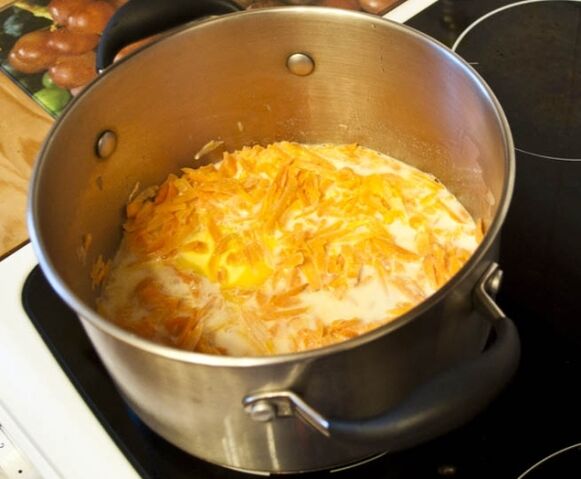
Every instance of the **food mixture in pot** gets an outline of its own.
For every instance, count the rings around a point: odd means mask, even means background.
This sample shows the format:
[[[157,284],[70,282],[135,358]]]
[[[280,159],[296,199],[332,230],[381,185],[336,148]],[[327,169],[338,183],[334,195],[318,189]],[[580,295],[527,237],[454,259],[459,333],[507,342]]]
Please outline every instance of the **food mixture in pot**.
[[[180,175],[171,174],[162,185],[148,188],[128,202],[123,241],[104,284],[98,303],[100,313],[128,330],[155,341],[183,349],[205,353],[237,356],[278,354],[308,350],[350,339],[395,319],[434,293],[466,262],[483,237],[482,222],[475,222],[458,200],[433,176],[368,148],[356,145],[309,145],[281,142],[266,146],[251,146],[225,155],[220,162],[196,169],[184,168]]]

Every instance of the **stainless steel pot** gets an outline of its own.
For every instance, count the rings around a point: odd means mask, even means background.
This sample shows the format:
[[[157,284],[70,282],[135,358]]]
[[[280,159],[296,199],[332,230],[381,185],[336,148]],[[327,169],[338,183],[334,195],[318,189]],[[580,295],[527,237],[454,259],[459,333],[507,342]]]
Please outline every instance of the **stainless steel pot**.
[[[60,296],[75,310],[98,353],[126,400],[146,424],[172,443],[198,457],[217,464],[250,471],[295,472],[328,468],[353,462],[386,450],[408,448],[458,427],[484,408],[512,376],[519,358],[519,341],[515,328],[490,298],[498,287],[497,238],[510,201],[514,174],[513,146],[507,122],[491,91],[468,65],[445,47],[409,28],[372,16],[333,9],[296,7],[233,13],[182,27],[137,54],[109,68],[72,103],[49,134],[35,168],[30,193],[29,225],[32,241],[44,272]],[[270,357],[219,357],[176,350],[141,339],[111,324],[95,312],[89,270],[100,253],[111,258],[119,242],[125,202],[137,182],[144,186],[159,182],[170,172],[194,163],[193,155],[210,139],[222,139],[227,149],[284,139],[302,142],[359,142],[435,174],[455,193],[474,216],[485,219],[489,231],[473,257],[445,287],[407,314],[388,325],[347,342],[308,352]],[[153,34],[160,12],[134,14],[145,2],[132,0],[111,21],[99,54],[103,67],[121,45],[140,33]],[[86,256],[77,254],[84,234],[94,238]],[[143,22],[124,30],[127,17]],[[229,9],[223,0],[215,13]],[[168,9],[173,2],[152,2]]]

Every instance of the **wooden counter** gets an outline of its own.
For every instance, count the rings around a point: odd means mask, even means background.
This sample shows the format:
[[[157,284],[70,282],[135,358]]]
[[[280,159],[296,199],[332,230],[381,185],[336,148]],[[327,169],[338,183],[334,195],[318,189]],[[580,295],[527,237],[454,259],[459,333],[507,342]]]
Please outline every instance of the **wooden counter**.
[[[0,70],[0,258],[24,242],[28,239],[25,216],[28,186],[33,164],[40,147],[53,121],[52,117],[33,101]],[[0,8],[11,2],[4,0],[0,0]]]

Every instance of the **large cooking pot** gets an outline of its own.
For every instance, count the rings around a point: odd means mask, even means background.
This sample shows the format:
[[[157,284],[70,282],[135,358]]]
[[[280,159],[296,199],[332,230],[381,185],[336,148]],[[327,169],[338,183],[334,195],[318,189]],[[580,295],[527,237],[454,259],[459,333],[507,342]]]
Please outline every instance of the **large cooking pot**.
[[[510,202],[514,173],[513,144],[504,114],[489,88],[465,62],[437,42],[409,28],[369,15],[326,8],[285,7],[234,13],[189,24],[109,68],[72,102],[49,134],[35,168],[30,192],[29,223],[31,238],[44,273],[59,295],[77,312],[90,339],[127,402],[148,426],[172,443],[198,457],[220,465],[250,471],[293,472],[330,468],[360,460],[381,452],[411,447],[458,427],[486,407],[514,373],[519,357],[519,340],[513,324],[492,301],[501,275],[496,263],[499,232]],[[455,277],[429,299],[395,321],[355,339],[316,350],[269,357],[224,357],[181,351],[147,341],[115,326],[95,313],[95,296],[88,273],[100,254],[111,258],[120,242],[124,205],[137,182],[143,187],[162,181],[169,172],[197,164],[193,155],[210,140],[223,140],[227,150],[285,139],[304,143],[358,142],[437,175],[477,219],[482,217],[489,228],[481,245]],[[141,34],[154,34],[167,9],[184,3],[131,1],[114,16],[98,54],[104,68],[119,47]],[[232,9],[227,2],[197,2],[190,16]],[[93,236],[88,252],[79,249],[86,234]],[[164,28],[183,18],[181,11]],[[126,29],[127,14],[133,23]]]

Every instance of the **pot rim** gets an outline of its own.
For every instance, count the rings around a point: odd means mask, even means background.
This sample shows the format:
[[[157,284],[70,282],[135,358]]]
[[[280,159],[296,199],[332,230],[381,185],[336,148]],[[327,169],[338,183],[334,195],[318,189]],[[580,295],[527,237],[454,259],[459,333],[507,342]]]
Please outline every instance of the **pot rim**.
[[[277,15],[311,15],[340,16],[348,20],[369,21],[381,28],[393,28],[424,42],[439,50],[481,88],[485,98],[491,102],[497,121],[501,128],[505,152],[504,159],[506,176],[497,211],[481,243],[461,269],[443,286],[425,300],[398,318],[386,324],[354,338],[327,346],[300,352],[263,356],[220,356],[182,350],[154,342],[136,335],[105,319],[77,297],[62,278],[58,274],[46,251],[45,245],[40,234],[37,214],[39,202],[38,189],[47,153],[70,113],[99,83],[103,77],[133,61],[135,56],[131,55],[115,63],[89,83],[80,94],[69,103],[63,113],[52,126],[38,154],[31,178],[27,209],[27,221],[30,239],[42,270],[52,287],[81,320],[122,342],[142,350],[176,361],[220,367],[252,367],[311,360],[357,348],[373,341],[413,321],[437,304],[452,290],[467,277],[477,264],[482,261],[497,237],[507,214],[513,192],[515,173],[515,156],[513,139],[507,119],[499,102],[489,86],[475,70],[456,53],[438,41],[411,27],[371,14],[325,7],[288,6],[242,11],[190,22],[168,32],[147,47],[166,41],[175,35],[183,35],[193,28],[206,28],[216,22],[229,22],[231,17],[258,15],[262,16]]]

